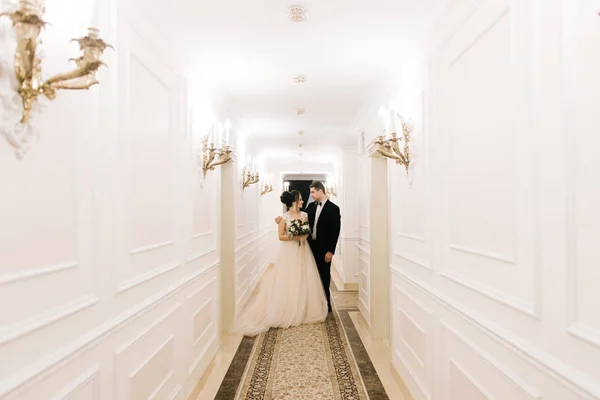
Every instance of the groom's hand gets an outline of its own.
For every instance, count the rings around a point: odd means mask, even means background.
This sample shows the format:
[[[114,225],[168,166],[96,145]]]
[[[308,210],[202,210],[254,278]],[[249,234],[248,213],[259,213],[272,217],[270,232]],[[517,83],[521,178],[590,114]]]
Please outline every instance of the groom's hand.
[[[276,217],[274,221],[278,224],[282,221],[282,217],[281,216],[277,216],[279,217]]]
[[[329,252],[328,251],[325,255],[325,262],[327,263],[331,263],[333,257],[333,253]]]

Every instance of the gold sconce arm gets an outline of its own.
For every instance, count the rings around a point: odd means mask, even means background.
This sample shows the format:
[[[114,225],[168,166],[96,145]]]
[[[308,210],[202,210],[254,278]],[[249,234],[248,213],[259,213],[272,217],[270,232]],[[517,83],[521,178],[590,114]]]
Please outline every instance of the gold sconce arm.
[[[260,179],[259,177],[259,173],[257,172],[253,172],[247,171],[245,167],[242,173],[242,190],[243,190],[253,184],[254,184],[258,183]]]
[[[207,173],[210,170],[214,170],[216,166],[224,164],[228,162],[232,159],[232,153],[233,151],[230,146],[226,144],[221,148],[216,148],[213,143],[208,144],[208,135],[203,138],[203,173],[205,178]]]
[[[407,173],[410,165],[410,150],[409,146],[411,133],[411,129],[399,114],[395,114],[400,120],[401,122],[403,137],[398,139],[396,132],[392,132],[391,138],[386,139],[381,135],[375,143],[378,145],[377,152],[385,157],[395,160],[397,164],[400,164],[405,166]],[[400,150],[399,141],[404,141],[404,146],[403,150]]]
[[[392,139],[385,140],[381,139],[381,141],[376,142],[381,146],[377,150],[377,152],[385,157],[395,160],[400,164],[405,164],[406,162],[403,154],[399,150],[396,143],[396,147],[388,142]]]

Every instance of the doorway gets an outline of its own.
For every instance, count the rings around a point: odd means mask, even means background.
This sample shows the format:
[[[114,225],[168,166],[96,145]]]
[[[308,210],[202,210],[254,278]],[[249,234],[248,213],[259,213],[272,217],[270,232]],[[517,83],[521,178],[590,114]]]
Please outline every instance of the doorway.
[[[304,211],[308,204],[313,201],[310,197],[310,186],[313,180],[289,180],[289,191],[296,190],[300,192],[304,201],[304,204],[301,211]]]
[[[313,201],[310,197],[310,184],[314,181],[320,181],[324,183],[329,173],[311,173],[307,174],[299,173],[282,173],[281,176],[283,182],[289,185],[287,190],[298,190],[302,195],[304,201],[303,212],[309,204]]]

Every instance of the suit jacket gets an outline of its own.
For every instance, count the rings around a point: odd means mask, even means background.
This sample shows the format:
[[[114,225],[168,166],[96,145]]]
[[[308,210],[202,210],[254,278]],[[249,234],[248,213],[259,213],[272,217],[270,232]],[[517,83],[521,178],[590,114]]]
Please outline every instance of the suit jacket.
[[[310,239],[323,254],[327,252],[335,253],[336,248],[340,232],[341,222],[340,208],[329,200],[325,202],[317,223],[317,238],[314,242]],[[307,212],[311,229],[314,230],[314,225],[317,207],[316,202],[312,202],[307,206],[306,211]]]

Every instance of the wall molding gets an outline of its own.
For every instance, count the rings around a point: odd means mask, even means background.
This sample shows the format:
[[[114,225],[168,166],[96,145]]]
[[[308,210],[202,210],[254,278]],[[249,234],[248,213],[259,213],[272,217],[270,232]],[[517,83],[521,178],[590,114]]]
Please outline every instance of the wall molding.
[[[95,364],[77,377],[71,382],[65,386],[49,400],[62,400],[67,399],[76,394],[89,383],[93,383],[93,400],[100,399],[100,390],[101,386],[98,380],[100,376],[100,364]]]
[[[149,271],[145,273],[139,274],[135,276],[124,281],[118,283],[117,288],[117,294],[121,294],[134,288],[147,282],[159,277],[172,271],[178,268],[183,264],[178,261],[174,261],[162,267],[157,268]]]
[[[197,367],[202,360],[208,355],[208,351],[215,345],[217,338],[216,332],[208,342],[197,357],[195,359],[192,364],[188,369],[188,375],[191,375]]]
[[[156,356],[158,354],[164,349],[168,346],[174,347],[174,343],[175,335],[170,333],[165,340],[161,341],[159,345],[153,350],[151,354],[138,364],[127,376],[131,379],[139,373],[148,365],[149,365]],[[175,372],[172,364],[170,371],[157,386],[149,398],[152,399],[164,386],[169,379],[173,376]],[[116,398],[121,398],[117,395],[118,393],[118,380],[115,381]]]
[[[112,319],[105,322],[88,332],[60,347],[52,353],[39,359],[16,373],[0,381],[0,396],[17,395],[50,376],[55,371],[71,362],[84,353],[95,347],[101,342],[114,334],[120,329],[134,322],[161,302],[171,297],[185,288],[200,277],[212,271],[218,267],[219,263],[217,262],[168,287],[156,294],[141,301],[131,308]]]
[[[170,379],[175,375],[175,370],[171,369],[171,370],[159,384],[155,389],[150,395],[148,399],[149,400],[161,400],[156,398],[157,394],[163,389],[169,380]]]
[[[586,375],[569,366],[544,350],[527,342],[472,310],[449,297],[445,294],[422,283],[405,272],[392,267],[392,272],[406,283],[426,295],[431,299],[452,312],[503,347],[510,351],[528,364],[536,368],[546,376],[556,381],[568,390],[575,392],[584,399],[595,400],[600,399],[600,383]]]
[[[186,257],[186,263],[188,264],[198,260],[213,253],[217,252],[217,248],[213,247],[200,252],[194,253],[191,254]]]
[[[498,290],[497,288],[488,286],[477,281],[463,276],[455,272],[439,272],[440,276],[463,287],[473,291],[487,298],[510,308],[536,320],[540,320],[540,316],[537,311],[538,311],[534,304],[518,298],[511,294]]]
[[[370,251],[367,250],[363,247],[359,245],[356,245],[356,247],[359,251],[360,252],[365,254],[370,255]]]
[[[198,239],[204,237],[209,236],[213,234],[213,230],[202,233],[193,234],[191,237],[191,239]]]
[[[217,278],[213,278],[208,281],[204,283],[201,287],[195,290],[190,294],[186,296],[186,300],[190,301],[192,300],[199,294],[205,290],[211,285],[217,281]]]
[[[236,261],[239,261],[244,259],[250,255],[254,256],[253,257],[253,258],[257,256],[256,254],[251,254],[256,252],[260,245],[260,240],[256,239],[244,245],[239,247],[239,249],[235,251],[235,257]],[[243,249],[247,249],[243,251],[242,253],[242,249]],[[248,249],[245,248],[251,247]],[[241,270],[242,268],[238,269]]]
[[[174,389],[169,397],[169,399],[167,400],[173,400],[178,397],[180,390],[181,392],[182,386],[181,384],[178,384]]]
[[[23,270],[18,272],[10,273],[0,276],[0,287],[25,281],[32,279],[40,278],[44,276],[66,271],[77,268],[79,264],[77,261],[69,261],[61,263]]]
[[[398,238],[399,237],[412,240],[417,242],[426,243],[426,241],[423,237],[416,235],[411,235],[407,233],[399,232],[397,234]]]
[[[542,400],[542,394],[530,384],[526,383],[515,373],[499,362],[486,352],[482,350],[479,346],[468,339],[446,321],[442,318],[439,322],[441,329],[451,335],[470,351],[474,355],[493,369],[507,381],[529,399],[532,400]]]
[[[167,312],[163,313],[142,332],[132,338],[118,347],[115,351],[115,356],[119,356],[122,354],[127,352],[140,343],[158,327],[178,312],[182,307],[182,303],[177,303],[176,305],[170,308]]]
[[[23,338],[33,333],[85,310],[99,303],[100,299],[94,294],[88,294],[72,301],[64,303],[49,310],[31,316],[23,320],[17,322],[11,325],[5,326],[0,329],[0,346],[3,346],[15,340]]]
[[[467,254],[481,257],[500,262],[507,264],[516,265],[516,262],[514,257],[507,256],[483,251],[469,248],[464,246],[454,245],[450,244],[449,247],[450,249],[455,251],[460,252]]]
[[[422,357],[418,354],[412,346],[406,341],[402,335],[399,338],[399,339],[417,362],[422,368],[426,368],[426,364]],[[405,312],[401,310],[396,311],[400,314],[409,322],[416,328],[423,337],[427,338],[427,332],[410,316]]]
[[[493,400],[496,398],[490,394],[476,378],[472,376],[463,365],[451,356],[448,361],[450,367],[453,367],[461,373],[487,400]]]
[[[130,255],[135,255],[151,251],[160,249],[161,248],[169,246],[174,245],[174,241],[166,241],[164,242],[158,243],[150,245],[140,247],[130,250]]]
[[[433,267],[430,265],[416,260],[410,256],[402,252],[396,251],[394,251],[393,255],[405,260],[412,264],[421,268],[429,272],[429,273],[433,272]]]
[[[567,331],[570,335],[591,345],[595,347],[600,349],[600,332],[596,329],[589,327],[581,322],[577,322],[572,324],[568,327]]]
[[[211,321],[208,325],[193,342],[193,347],[196,347],[211,329],[215,330],[214,329],[215,325],[214,323],[214,319],[211,319]],[[196,316],[205,308],[209,305],[212,300],[212,298],[211,298],[204,304],[202,308],[197,311],[195,315]]]
[[[415,297],[404,291],[402,289],[399,285],[394,285],[394,287],[397,291],[399,295],[404,297],[421,309],[430,317],[434,316],[434,311],[430,308],[425,305],[419,300],[415,298]]]
[[[252,231],[242,235],[236,238],[236,242],[239,242],[248,237],[253,236],[255,237],[251,240],[245,243],[238,246],[235,250],[236,254],[237,253],[242,249],[265,237],[270,231],[268,231],[260,232],[260,229],[256,229]]]
[[[402,354],[396,350],[394,350],[394,354],[401,364],[401,368],[398,368],[395,362],[392,362],[397,369],[404,369],[408,373],[409,377],[415,384],[425,399],[430,400],[432,399],[431,392],[424,383],[418,375],[412,368],[405,358],[404,358]],[[405,374],[401,374],[401,377]]]
[[[420,301],[405,291],[397,284],[393,286],[395,292],[393,297],[397,305],[398,312],[401,314],[419,330],[422,335],[426,340],[426,354],[422,355],[431,363],[432,350],[431,337],[427,333],[428,331],[421,326],[417,321],[406,312],[402,310],[401,303],[403,297],[417,307],[421,309],[428,319],[429,326],[429,330],[433,331],[433,322],[434,314],[433,310],[425,305]],[[416,352],[404,338],[400,335],[400,339],[418,361],[422,368],[426,368],[427,363]]]

